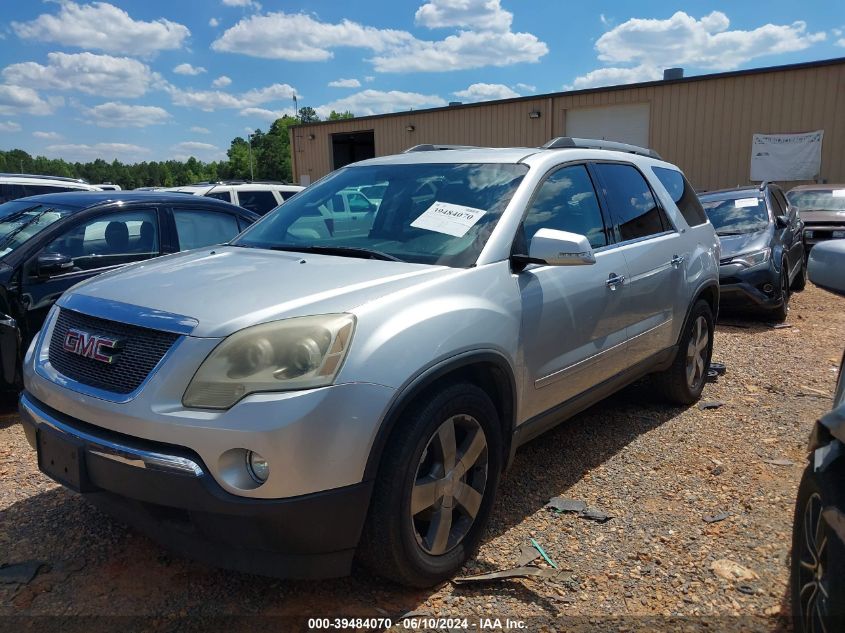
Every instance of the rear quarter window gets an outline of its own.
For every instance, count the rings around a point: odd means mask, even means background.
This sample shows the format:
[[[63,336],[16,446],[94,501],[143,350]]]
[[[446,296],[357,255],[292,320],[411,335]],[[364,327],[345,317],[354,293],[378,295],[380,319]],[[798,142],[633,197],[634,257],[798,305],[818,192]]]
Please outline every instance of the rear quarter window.
[[[707,216],[694,190],[681,172],[673,169],[658,167],[652,167],[653,172],[670,195],[689,226],[697,226],[707,223]]]

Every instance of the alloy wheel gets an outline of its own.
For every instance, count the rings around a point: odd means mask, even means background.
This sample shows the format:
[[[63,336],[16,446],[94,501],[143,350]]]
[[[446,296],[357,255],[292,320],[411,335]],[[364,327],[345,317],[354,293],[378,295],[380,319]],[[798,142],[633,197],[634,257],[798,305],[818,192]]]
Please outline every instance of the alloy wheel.
[[[803,539],[800,550],[796,555],[800,555],[798,576],[800,607],[800,615],[805,633],[826,633],[825,620],[828,609],[827,604],[829,597],[825,576],[827,537],[823,526],[824,522],[822,515],[823,507],[820,495],[815,492],[806,502],[802,519],[803,523]]]
[[[459,544],[466,536],[473,524],[481,506],[487,482],[488,448],[486,436],[480,424],[474,417],[467,415],[455,415],[443,422],[430,438],[419,462],[411,495],[410,512],[417,543],[425,553],[437,556],[447,553]]]
[[[704,379],[706,372],[706,367],[707,353],[710,340],[710,335],[707,321],[704,316],[699,316],[692,325],[692,329],[688,344],[686,368],[687,383],[690,390],[695,391]]]

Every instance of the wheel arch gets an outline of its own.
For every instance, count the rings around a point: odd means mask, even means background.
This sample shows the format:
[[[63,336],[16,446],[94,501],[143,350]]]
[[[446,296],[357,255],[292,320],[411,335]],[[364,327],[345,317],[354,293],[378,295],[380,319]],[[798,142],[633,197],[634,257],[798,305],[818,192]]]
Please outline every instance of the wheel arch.
[[[437,362],[421,371],[399,390],[383,419],[372,445],[364,472],[364,480],[375,478],[378,472],[384,450],[407,408],[418,399],[447,381],[465,380],[483,389],[490,397],[499,414],[502,431],[503,446],[502,463],[506,464],[513,436],[517,399],[516,379],[510,363],[501,353],[491,350],[481,350],[468,352]]]

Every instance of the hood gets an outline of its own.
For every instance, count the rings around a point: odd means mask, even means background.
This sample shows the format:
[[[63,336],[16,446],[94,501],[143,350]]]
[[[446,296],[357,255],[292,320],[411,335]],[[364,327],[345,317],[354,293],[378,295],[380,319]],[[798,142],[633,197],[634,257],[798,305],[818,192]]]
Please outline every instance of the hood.
[[[721,247],[721,259],[724,260],[740,254],[763,249],[770,245],[771,235],[771,229],[769,228],[760,231],[738,235],[729,235],[719,236]]]
[[[817,211],[809,210],[807,211],[799,211],[799,217],[807,226],[814,225],[830,225],[845,226],[845,211]]]
[[[98,276],[72,289],[69,293],[124,303],[195,318],[199,323],[191,335],[202,337],[224,336],[248,326],[294,316],[346,312],[362,304],[437,276],[446,276],[460,271],[452,268],[419,264],[311,254],[302,254],[236,247],[219,247],[212,250],[203,249],[155,259]]]

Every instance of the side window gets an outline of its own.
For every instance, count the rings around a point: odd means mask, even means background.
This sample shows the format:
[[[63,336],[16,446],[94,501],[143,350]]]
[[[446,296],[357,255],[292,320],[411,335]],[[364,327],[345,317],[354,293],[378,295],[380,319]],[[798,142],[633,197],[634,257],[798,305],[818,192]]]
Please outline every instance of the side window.
[[[265,214],[279,205],[272,191],[266,190],[239,190],[238,195],[239,205],[261,215]]]
[[[2,203],[30,195],[25,193],[24,187],[22,185],[14,184],[0,184],[0,203]]]
[[[536,232],[543,227],[585,235],[594,249],[608,244],[604,223],[594,188],[588,172],[584,165],[575,165],[557,170],[548,177],[540,187],[530,207],[523,223],[525,240],[529,242]]]
[[[596,163],[595,167],[601,178],[603,192],[607,201],[614,223],[618,228],[621,240],[624,241],[656,235],[672,228],[664,213],[657,203],[646,181],[640,172],[633,165],[609,163]]]
[[[231,203],[232,202],[231,195],[229,191],[212,191],[204,195],[208,197],[221,200]]]
[[[283,201],[287,200],[298,192],[296,191],[279,191],[280,196],[281,196]]]
[[[781,202],[778,198],[774,189],[769,189],[769,197],[771,204],[772,212],[775,217],[781,216],[786,214],[786,207]]]
[[[791,221],[795,215],[795,209],[790,206],[783,193],[780,189],[772,189],[775,198],[778,202],[780,206],[783,210],[784,214],[788,216]]]
[[[89,270],[147,259],[159,255],[159,233],[157,215],[154,210],[137,210],[101,215],[76,225],[49,243],[45,248],[45,252],[60,253],[71,257],[74,261],[73,271]]]
[[[651,169],[669,193],[687,223],[691,227],[707,223],[707,216],[694,190],[682,173],[673,169],[657,167]]]
[[[173,208],[173,214],[180,246],[180,250],[188,250],[228,242],[240,232],[237,219],[235,216],[220,212],[199,209],[181,208]]]
[[[348,196],[349,208],[351,212],[372,212],[376,210],[376,206],[360,193],[353,193]]]

